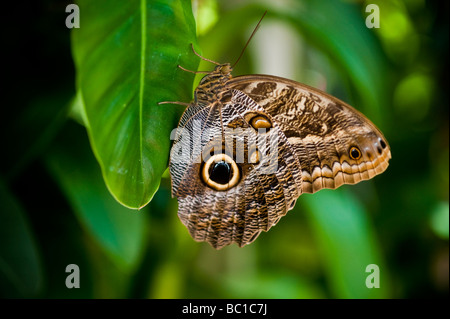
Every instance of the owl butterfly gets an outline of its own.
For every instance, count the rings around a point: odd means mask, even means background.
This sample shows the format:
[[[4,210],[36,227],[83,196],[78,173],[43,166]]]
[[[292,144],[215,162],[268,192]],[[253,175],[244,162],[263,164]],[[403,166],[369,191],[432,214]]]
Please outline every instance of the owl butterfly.
[[[342,101],[319,90],[291,80],[269,75],[248,75],[231,77],[232,66],[228,63],[220,64],[202,57],[192,49],[199,57],[217,65],[213,71],[207,73],[196,88],[194,101],[189,104],[171,137],[174,141],[171,152],[169,165],[172,182],[172,195],[178,198],[178,216],[196,241],[208,241],[216,250],[235,242],[241,247],[254,241],[261,231],[267,231],[278,222],[281,217],[294,207],[297,198],[304,193],[313,193],[325,188],[334,189],[344,184],[353,184],[370,179],[386,170],[391,155],[389,146],[382,133],[362,114]],[[162,102],[170,103],[185,104],[180,102]]]

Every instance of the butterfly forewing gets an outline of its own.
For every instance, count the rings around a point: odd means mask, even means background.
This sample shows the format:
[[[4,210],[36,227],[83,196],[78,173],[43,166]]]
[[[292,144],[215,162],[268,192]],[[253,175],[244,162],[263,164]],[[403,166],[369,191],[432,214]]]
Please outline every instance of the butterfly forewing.
[[[313,193],[323,188],[336,188],[344,184],[353,184],[371,178],[385,170],[391,157],[390,149],[382,133],[364,115],[345,103],[321,91],[293,81],[273,76],[263,75],[248,75],[234,78],[230,81],[229,86],[247,95],[273,117],[284,133],[288,141],[294,148],[302,169],[303,192]],[[360,152],[360,157],[351,157],[350,151],[353,146]]]

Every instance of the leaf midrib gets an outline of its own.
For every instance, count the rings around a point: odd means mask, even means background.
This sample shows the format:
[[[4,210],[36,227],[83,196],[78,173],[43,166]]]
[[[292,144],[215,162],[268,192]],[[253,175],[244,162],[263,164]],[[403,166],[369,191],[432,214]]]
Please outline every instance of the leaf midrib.
[[[139,150],[141,178],[144,180],[143,161],[143,110],[145,75],[146,61],[145,56],[146,58],[146,22],[147,18],[146,5],[146,0],[140,0],[141,22],[141,35],[140,70],[139,97]]]

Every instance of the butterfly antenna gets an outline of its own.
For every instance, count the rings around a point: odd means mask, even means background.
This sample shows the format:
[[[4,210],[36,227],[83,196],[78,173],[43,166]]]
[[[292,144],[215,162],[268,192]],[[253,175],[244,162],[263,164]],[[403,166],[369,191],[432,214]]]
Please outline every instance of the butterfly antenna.
[[[237,64],[243,55],[243,54],[251,40],[255,34],[256,32],[259,28],[261,22],[267,13],[267,11],[266,10],[256,26],[248,40],[240,54],[237,60],[232,66],[233,69],[236,64]]]

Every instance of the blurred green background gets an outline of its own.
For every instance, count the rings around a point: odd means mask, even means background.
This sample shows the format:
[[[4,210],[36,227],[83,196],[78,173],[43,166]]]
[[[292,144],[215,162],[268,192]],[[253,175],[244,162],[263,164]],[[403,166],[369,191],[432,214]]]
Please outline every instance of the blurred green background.
[[[4,42],[4,83],[1,133],[3,137],[0,175],[0,296],[10,298],[419,298],[449,297],[449,181],[448,80],[449,2],[420,0],[344,1],[293,0],[289,1],[192,1],[192,7],[197,27],[198,46],[204,56],[219,62],[234,62],[263,12],[269,10],[261,27],[234,71],[234,75],[264,73],[286,77],[324,90],[361,110],[382,130],[391,146],[393,157],[386,172],[370,181],[300,197],[295,208],[268,233],[264,233],[251,245],[241,248],[234,245],[217,251],[205,243],[195,243],[177,217],[177,201],[170,196],[170,180],[166,172],[158,190],[149,204],[139,211],[126,208],[118,203],[107,189],[86,132],[76,112],[76,74],[70,30],[65,27],[67,1],[18,1],[2,13],[2,38]],[[80,289],[68,289],[65,285],[68,264],[78,264],[81,274]],[[380,288],[368,289],[365,284],[368,264],[377,264],[380,270]],[[378,4],[380,11],[380,28],[366,28],[367,4]],[[198,69],[209,70],[212,66],[202,61]],[[84,20],[81,7],[81,26],[94,22]],[[161,143],[168,143],[169,136],[161,136]]]

